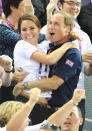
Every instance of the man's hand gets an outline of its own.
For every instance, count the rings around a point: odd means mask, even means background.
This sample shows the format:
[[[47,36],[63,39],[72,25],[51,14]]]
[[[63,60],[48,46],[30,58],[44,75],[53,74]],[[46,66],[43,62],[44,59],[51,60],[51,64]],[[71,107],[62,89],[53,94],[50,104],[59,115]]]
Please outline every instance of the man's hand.
[[[24,72],[22,72],[22,68],[18,68],[18,70],[17,68],[13,75],[13,81],[20,82],[24,80],[24,78],[30,73]]]
[[[20,82],[17,84],[16,85],[13,90],[13,95],[16,96],[17,96],[23,91],[24,87],[22,82]]]
[[[30,0],[24,0],[24,11],[26,15],[26,13],[34,15],[34,9],[32,3],[32,1]]]
[[[81,100],[83,97],[85,93],[85,90],[79,89],[75,89],[74,92],[72,99],[74,104],[78,104]]]
[[[47,8],[47,11],[52,13],[52,12],[55,8],[57,4],[57,1],[59,0],[50,0],[49,5],[48,3],[46,10]]]
[[[12,66],[12,60],[9,56],[5,55],[1,55],[3,56],[0,56],[0,66],[2,66],[3,67],[5,71],[11,71],[13,67]]]
[[[57,4],[57,1],[59,0],[50,0],[49,4],[48,4],[46,9],[47,11],[47,25],[48,27],[48,23],[52,16],[52,13],[55,8]]]
[[[82,61],[85,62],[86,62],[92,65],[92,52],[86,52],[82,54]]]
[[[34,89],[30,89],[30,100],[36,102],[39,100],[41,91],[39,88],[32,88]]]

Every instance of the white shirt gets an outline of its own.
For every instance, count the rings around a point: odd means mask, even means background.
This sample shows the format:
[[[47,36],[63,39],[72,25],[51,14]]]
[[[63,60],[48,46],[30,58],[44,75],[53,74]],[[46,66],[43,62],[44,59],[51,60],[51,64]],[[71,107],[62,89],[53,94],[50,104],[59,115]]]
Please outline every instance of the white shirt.
[[[25,131],[40,131],[40,129],[41,125],[46,123],[46,121],[43,121],[42,123],[32,126],[27,126],[25,129]],[[0,128],[0,131],[7,131],[6,127],[2,127],[4,128]]]
[[[45,41],[40,44],[37,46],[31,44],[23,40],[19,40],[21,41],[18,41],[14,49],[14,68],[16,69],[20,67],[23,69],[23,72],[27,72],[30,73],[24,80],[24,82],[26,82],[30,80],[30,81],[34,81],[38,79],[39,75],[41,76],[41,75],[43,76],[44,75],[48,76],[49,71],[49,67],[48,65],[45,73],[45,69],[46,65],[44,64],[43,63],[41,69],[40,67],[40,63],[31,59],[32,54],[37,51],[39,50],[45,53],[47,53],[47,51],[49,47],[49,42]],[[40,73],[39,71],[40,68]]]
[[[0,131],[7,131],[6,128],[7,127],[2,127],[4,128],[0,128]]]
[[[31,59],[31,57],[34,52],[39,51],[44,52],[46,55],[49,48],[49,41],[44,41],[39,44],[38,45],[38,46],[33,45],[23,40],[20,40],[20,42],[19,40],[15,46],[14,51],[14,68],[16,69],[20,67],[23,69],[23,72],[28,72],[29,74],[24,78],[23,82],[33,81],[41,79],[44,77],[48,78],[49,72],[49,66],[45,64],[42,64],[38,62]],[[49,92],[45,92],[43,93],[42,91],[41,96],[42,97],[51,97],[51,93],[53,92],[50,91]],[[26,90],[29,94],[29,89],[28,91]]]
[[[42,125],[46,123],[46,121],[43,121],[42,123],[34,125],[35,126],[27,126],[25,130],[26,131],[40,131],[40,129],[41,125]]]

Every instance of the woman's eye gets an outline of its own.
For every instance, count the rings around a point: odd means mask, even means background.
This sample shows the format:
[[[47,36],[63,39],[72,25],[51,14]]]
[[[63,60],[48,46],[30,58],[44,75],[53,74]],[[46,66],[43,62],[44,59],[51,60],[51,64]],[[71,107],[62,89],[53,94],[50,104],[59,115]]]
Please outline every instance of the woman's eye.
[[[26,31],[26,28],[23,28],[22,31]]]
[[[30,30],[34,30],[35,28],[34,27],[30,27]]]

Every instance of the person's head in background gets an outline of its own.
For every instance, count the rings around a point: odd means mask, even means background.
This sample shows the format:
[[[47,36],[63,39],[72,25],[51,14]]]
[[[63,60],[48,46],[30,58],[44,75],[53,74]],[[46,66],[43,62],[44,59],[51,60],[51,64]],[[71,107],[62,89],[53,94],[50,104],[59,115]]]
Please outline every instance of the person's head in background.
[[[62,11],[62,9],[69,13],[74,19],[76,19],[80,12],[81,6],[81,1],[83,0],[59,0],[58,2],[58,6]]]
[[[41,27],[41,24],[37,17],[35,15],[25,14],[24,15],[20,17],[18,24],[18,28],[19,32],[21,35],[22,39],[32,44],[37,45],[38,43],[39,35]]]
[[[2,0],[2,5],[3,11],[5,15],[6,18],[14,25],[15,25],[14,22],[17,24],[18,20],[21,15],[23,15],[24,11],[24,0]]]
[[[64,119],[61,123],[61,127],[62,131],[79,131],[79,126],[81,126],[83,122],[82,114],[79,107],[75,106],[72,110],[70,114],[68,115],[70,116],[66,116],[68,117]]]
[[[57,127],[56,125],[45,123],[47,124],[44,124],[40,127],[40,131],[61,131],[60,127]]]
[[[0,127],[4,127],[12,117],[19,109],[21,109],[24,104],[20,102],[10,101],[9,101],[2,103],[0,106]]]
[[[72,15],[70,15],[66,12],[62,10],[63,11],[55,11],[50,20],[48,24],[47,33],[47,39],[48,39],[52,42],[60,42],[64,40],[68,41],[67,40],[69,39],[70,35],[70,34],[74,26],[74,19],[70,16]]]

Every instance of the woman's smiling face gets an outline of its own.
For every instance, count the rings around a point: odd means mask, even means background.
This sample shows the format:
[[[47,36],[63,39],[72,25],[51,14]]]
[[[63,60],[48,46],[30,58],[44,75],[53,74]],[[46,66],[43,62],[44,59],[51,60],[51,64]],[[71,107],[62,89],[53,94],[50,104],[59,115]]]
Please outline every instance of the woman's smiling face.
[[[40,30],[33,21],[29,20],[23,20],[21,24],[21,35],[22,39],[32,44],[37,45],[39,36]]]

